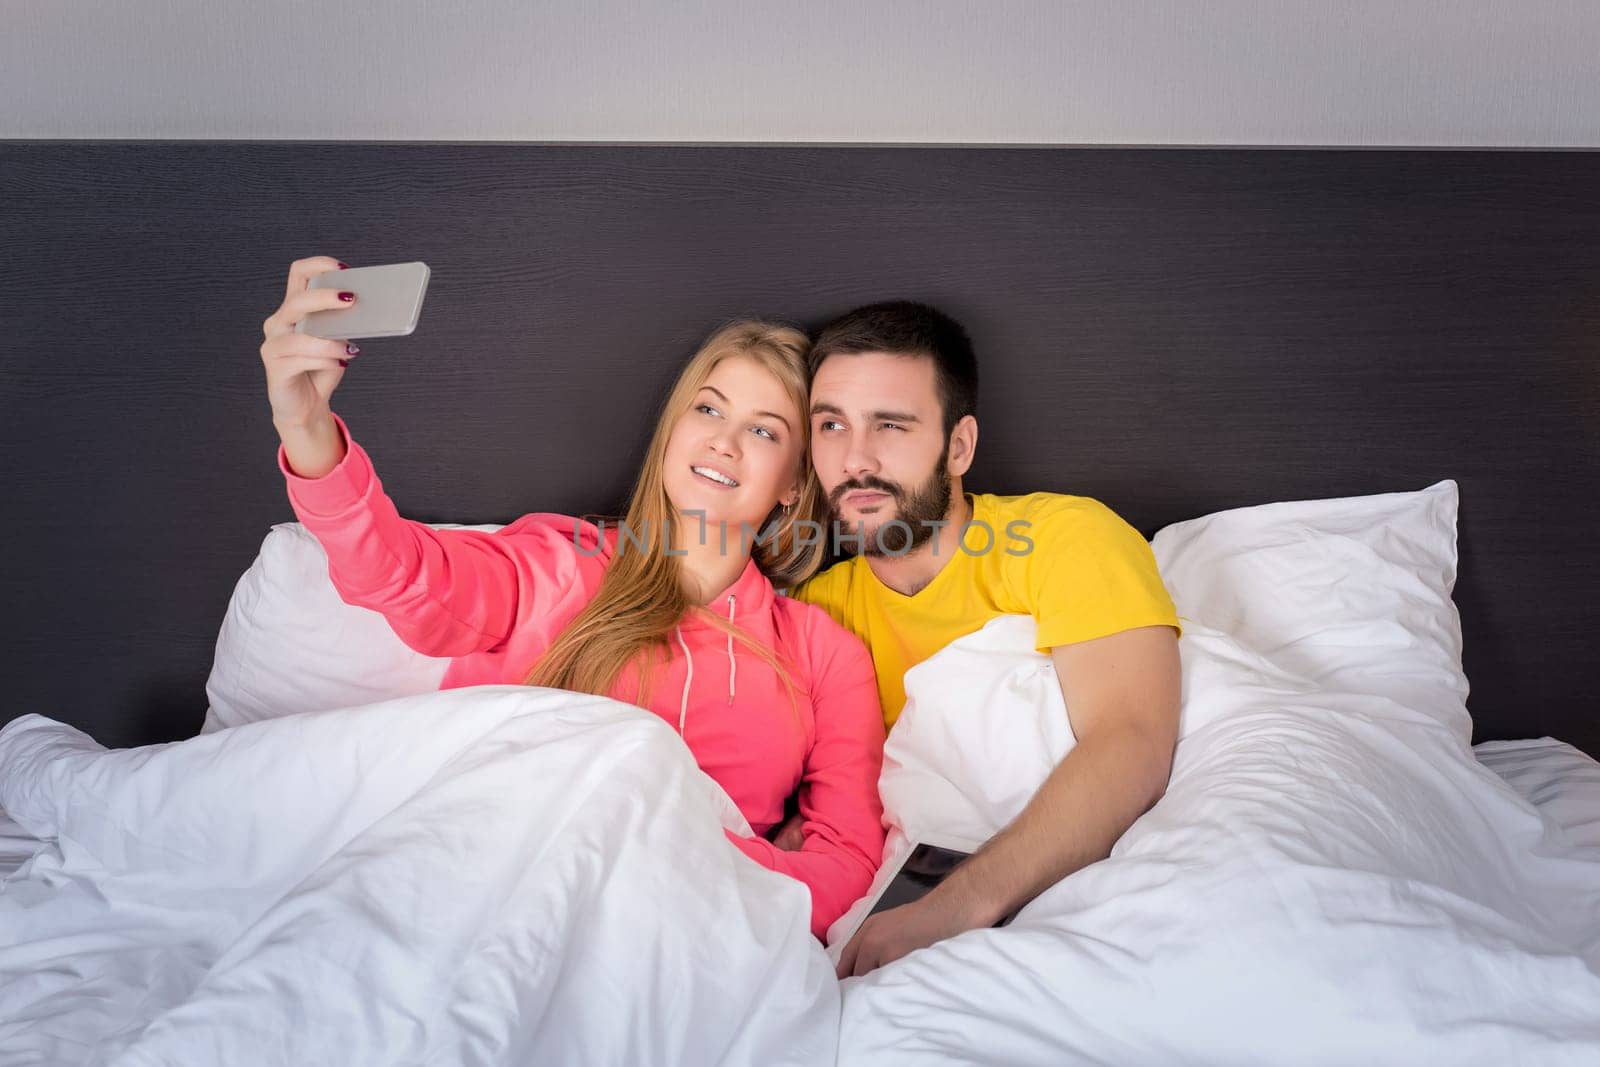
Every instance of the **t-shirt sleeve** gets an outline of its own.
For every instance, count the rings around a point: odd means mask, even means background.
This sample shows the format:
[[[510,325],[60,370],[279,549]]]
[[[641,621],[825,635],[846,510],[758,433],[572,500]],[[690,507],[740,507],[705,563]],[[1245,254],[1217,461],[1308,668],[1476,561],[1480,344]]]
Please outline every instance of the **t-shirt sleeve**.
[[[1014,594],[1028,604],[1037,622],[1037,649],[1047,653],[1053,647],[1099,638],[1130,629],[1154,625],[1169,625],[1182,634],[1174,604],[1160,575],[1151,545],[1140,533],[1103,503],[1086,497],[1056,498],[1029,511],[1026,528],[1018,528],[1031,544],[1031,549],[1016,541],[1010,548],[1024,552],[1011,570]]]

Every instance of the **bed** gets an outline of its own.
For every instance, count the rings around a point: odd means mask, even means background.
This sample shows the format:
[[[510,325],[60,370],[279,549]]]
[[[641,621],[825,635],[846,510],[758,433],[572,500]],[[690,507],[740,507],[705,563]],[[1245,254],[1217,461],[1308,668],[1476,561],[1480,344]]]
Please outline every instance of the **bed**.
[[[8,524],[14,700],[3,735],[7,941],[0,943],[0,1064],[48,1062],[385,1062],[1182,1062],[1590,1062],[1600,1046],[1600,727],[1591,692],[1600,567],[1588,546],[1600,514],[1600,311],[1590,284],[1600,273],[1595,153],[8,142],[0,158],[17,191],[0,208],[10,241],[16,362],[5,398],[8,498],[31,521]],[[526,510],[603,511],[623,494],[657,394],[706,326],[730,313],[776,314],[812,325],[857,301],[895,294],[934,301],[968,323],[983,361],[980,458],[969,481],[997,493],[1049,489],[1100,497],[1149,535],[1194,627],[1191,695],[1272,691],[1273,709],[1197,700],[1185,777],[1109,861],[1064,884],[1010,942],[973,939],[840,988],[779,885],[712,849],[738,817],[626,709],[511,692],[429,693],[443,667],[385,641],[382,620],[342,613],[276,479],[254,348],[289,259],[317,252],[358,264],[424,258],[435,276],[417,335],[371,346],[339,395],[404,515],[439,526],[495,528]],[[1164,931],[1144,930],[1113,903],[1163,891],[1159,843],[1182,838],[1211,774],[1269,768],[1282,803],[1244,787],[1223,799],[1298,817],[1359,784],[1389,836],[1341,827],[1298,853],[1245,851],[1254,868],[1174,861],[1177,881],[1263,873],[1215,906],[1251,904],[1209,941],[1192,940],[1204,917],[1161,903]],[[598,723],[632,755],[619,776],[666,761],[681,789],[613,849],[483,816],[458,840],[432,832],[494,784],[541,810],[578,800],[635,811],[605,791],[551,793],[513,757],[586,765],[576,723]],[[1279,630],[1344,597],[1252,589],[1209,545],[1309,547],[1320,529],[1351,582],[1391,574],[1347,641],[1311,642],[1338,662],[1282,656]],[[1015,757],[1017,739],[969,737],[955,714],[908,713],[890,808],[903,837],[954,775],[918,737],[950,736]],[[615,901],[661,879],[659,854],[693,864],[671,933]],[[608,1024],[583,997],[632,968],[649,979],[638,1015]],[[1228,735],[1245,722],[1281,739],[1292,708],[1310,728],[1295,779],[1292,748]],[[939,818],[994,821],[1006,804],[957,788]],[[247,822],[229,822],[227,785],[208,766],[259,787]],[[548,911],[489,907],[494,884],[519,886]],[[1381,886],[1395,900],[1388,943],[1370,922]],[[65,828],[42,846],[23,826]],[[470,885],[424,872],[480,871]]]

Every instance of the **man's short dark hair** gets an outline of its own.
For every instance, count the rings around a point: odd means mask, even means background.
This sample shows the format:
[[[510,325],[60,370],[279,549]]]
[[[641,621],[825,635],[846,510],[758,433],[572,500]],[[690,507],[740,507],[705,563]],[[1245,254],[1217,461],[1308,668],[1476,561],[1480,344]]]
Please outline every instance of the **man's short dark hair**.
[[[934,361],[946,436],[960,419],[976,412],[978,381],[976,360],[971,342],[961,324],[933,307],[910,301],[898,300],[870,304],[852,310],[824,325],[810,351],[809,364],[813,377],[823,361],[833,355],[871,352],[928,357]]]

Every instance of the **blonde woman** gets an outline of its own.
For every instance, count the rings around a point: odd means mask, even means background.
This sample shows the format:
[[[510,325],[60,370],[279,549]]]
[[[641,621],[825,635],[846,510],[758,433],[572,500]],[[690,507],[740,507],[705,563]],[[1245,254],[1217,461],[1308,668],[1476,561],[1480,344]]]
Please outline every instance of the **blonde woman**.
[[[867,889],[880,860],[883,836],[877,786],[885,730],[871,660],[861,642],[818,609],[775,594],[773,582],[794,585],[817,570],[823,546],[797,524],[823,519],[823,504],[807,455],[806,337],[794,329],[746,320],[717,330],[688,362],[665,402],[622,523],[602,526],[560,514],[528,513],[495,532],[435,528],[400,517],[363,449],[328,404],[358,348],[294,332],[295,323],[314,310],[352,306],[348,293],[307,287],[312,276],[345,266],[331,257],[311,257],[292,264],[284,303],[264,322],[261,351],[288,495],[296,516],[327,550],[331,579],[346,602],[379,611],[410,648],[451,660],[440,688],[517,682],[605,695],[650,709],[677,730],[701,767],[726,790],[759,836],[782,821],[785,800],[798,788],[804,843],[796,852],[779,849],[763,838],[729,837],[746,855],[809,886],[817,937]]]

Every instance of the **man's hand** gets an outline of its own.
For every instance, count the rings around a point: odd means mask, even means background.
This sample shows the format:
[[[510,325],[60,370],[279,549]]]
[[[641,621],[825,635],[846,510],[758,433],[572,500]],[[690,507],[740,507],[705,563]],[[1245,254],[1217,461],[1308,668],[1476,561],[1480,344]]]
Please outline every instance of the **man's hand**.
[[[839,978],[862,975],[915,951],[979,925],[954,898],[931,892],[915,901],[868,917],[843,950],[836,972]]]
[[[802,815],[796,814],[788,819],[771,839],[772,844],[780,849],[788,851],[800,851],[804,845],[803,820]]]

